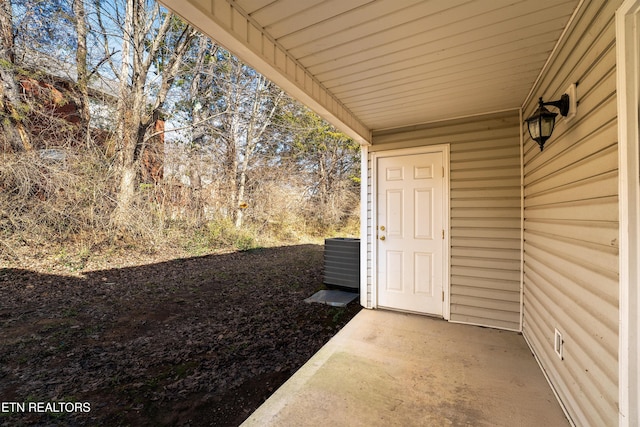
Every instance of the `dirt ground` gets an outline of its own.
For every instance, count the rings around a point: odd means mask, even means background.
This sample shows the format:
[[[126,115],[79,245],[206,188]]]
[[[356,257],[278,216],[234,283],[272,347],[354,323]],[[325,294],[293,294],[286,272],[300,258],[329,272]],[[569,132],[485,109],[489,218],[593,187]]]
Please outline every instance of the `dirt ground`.
[[[139,426],[177,425],[194,426],[237,426],[360,310],[357,300],[344,309],[303,302],[322,286],[322,245],[299,245],[165,261],[146,265],[98,270],[71,275],[36,272],[30,269],[0,268],[0,425]]]

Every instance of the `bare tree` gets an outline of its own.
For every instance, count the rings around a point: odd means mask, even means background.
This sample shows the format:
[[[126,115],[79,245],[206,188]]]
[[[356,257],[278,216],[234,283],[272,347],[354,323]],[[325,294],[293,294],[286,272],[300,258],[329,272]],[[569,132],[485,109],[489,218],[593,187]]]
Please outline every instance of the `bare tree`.
[[[342,133],[338,131],[311,111],[294,107],[283,116],[288,125],[291,139],[289,143],[290,157],[296,164],[301,175],[305,177],[306,185],[306,191],[310,205],[310,211],[321,226],[339,223],[351,215],[358,203],[359,183],[359,148],[357,143]]]
[[[90,117],[89,92],[89,75],[87,64],[87,26],[86,15],[84,5],[84,0],[74,0],[72,5],[75,18],[75,26],[77,39],[76,60],[76,69],[77,73],[76,86],[77,93],[75,100],[79,111],[81,128],[85,136],[85,143],[89,148],[91,139],[91,133],[89,129]]]
[[[139,173],[141,156],[147,141],[147,132],[159,117],[167,96],[180,69],[181,60],[190,47],[196,33],[195,29],[183,23],[171,13],[163,13],[158,4],[145,1],[127,0],[124,15],[123,35],[121,56],[122,60],[119,74],[120,86],[116,117],[117,126],[116,138],[120,181],[117,199],[117,208],[113,218],[117,222],[126,217],[126,213],[133,202]],[[153,68],[158,74],[159,82],[152,89],[150,85],[150,72]]]
[[[188,98],[182,105],[183,112],[188,116],[191,124],[191,138],[186,144],[190,161],[189,172],[191,187],[196,193],[202,188],[203,174],[209,183],[207,192],[210,196],[207,202],[214,206],[220,215],[230,220],[239,228],[243,225],[244,211],[251,196],[249,186],[251,171],[255,166],[259,149],[274,142],[270,137],[271,126],[283,98],[283,92],[264,77],[240,62],[237,58],[220,48],[204,36],[201,36],[190,67]]]
[[[3,130],[5,141],[13,151],[19,152],[32,149],[29,135],[25,128],[24,119],[27,108],[20,98],[20,93],[15,73],[15,59],[12,5],[10,0],[0,0],[0,115],[1,125]]]
[[[188,147],[189,176],[192,189],[194,193],[196,217],[200,218],[204,217],[204,204],[202,190],[201,158],[211,143],[212,139],[210,121],[215,115],[212,109],[202,105],[210,99],[216,70],[216,58],[219,47],[207,37],[199,34],[197,48],[191,73],[191,83],[189,87],[189,104],[191,116],[191,123],[192,137]]]
[[[238,173],[237,186],[237,203],[235,215],[235,224],[238,229],[242,226],[243,218],[243,213],[245,206],[244,201],[247,190],[247,175],[256,150],[259,144],[265,142],[264,138],[268,126],[270,125],[283,97],[283,92],[275,86],[262,75],[258,75],[255,82],[255,88],[250,101],[250,113],[245,127],[244,134],[235,140],[236,145],[243,145],[240,165]]]
[[[230,55],[225,55],[224,67],[220,67],[217,84],[220,89],[216,105],[226,110],[217,130],[219,146],[222,150],[221,157],[224,161],[223,175],[226,183],[228,198],[228,211],[231,215],[237,228],[243,225],[244,210],[248,205],[248,179],[256,160],[255,155],[258,149],[275,142],[269,138],[269,131],[275,115],[280,107],[284,96],[283,91],[264,77],[246,66]]]

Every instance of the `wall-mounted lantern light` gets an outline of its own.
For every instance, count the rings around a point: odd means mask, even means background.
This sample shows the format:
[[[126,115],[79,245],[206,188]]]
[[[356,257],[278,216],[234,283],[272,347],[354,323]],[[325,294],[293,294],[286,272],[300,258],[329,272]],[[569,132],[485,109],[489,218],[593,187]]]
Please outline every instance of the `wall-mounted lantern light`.
[[[544,102],[541,96],[539,100],[539,106],[535,113],[526,120],[529,133],[532,139],[538,143],[542,152],[545,143],[550,137],[553,131],[557,114],[549,111],[545,106],[552,106],[558,108],[561,115],[566,117],[569,111],[570,105],[570,96],[564,93],[559,101]]]

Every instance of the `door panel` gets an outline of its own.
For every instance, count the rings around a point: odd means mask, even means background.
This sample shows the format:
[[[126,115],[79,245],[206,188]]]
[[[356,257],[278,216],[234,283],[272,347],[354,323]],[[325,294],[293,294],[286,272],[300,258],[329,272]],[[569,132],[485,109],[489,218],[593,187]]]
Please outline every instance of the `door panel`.
[[[403,292],[404,276],[403,278],[404,270],[404,252],[390,250],[386,252],[386,259],[387,269],[385,290],[388,292]]]
[[[433,189],[416,189],[414,192],[415,207],[414,222],[414,239],[433,239],[434,235],[433,224],[433,219],[431,214],[426,218],[421,216],[420,212],[434,212],[433,199]]]
[[[430,297],[434,296],[433,284],[431,280],[433,268],[433,255],[429,253],[416,253],[414,256],[415,272],[414,281],[416,294],[422,294]]]
[[[443,228],[443,210],[444,180],[442,176],[443,166],[443,153],[431,153],[383,157],[377,158],[377,234],[376,245],[378,265],[377,279],[378,289],[378,306],[436,315],[443,315],[443,257],[444,251]]]
[[[404,209],[404,191],[401,189],[394,189],[387,191],[386,196],[388,210],[386,232],[387,238],[402,238],[404,231],[404,224],[405,216],[403,211]]]

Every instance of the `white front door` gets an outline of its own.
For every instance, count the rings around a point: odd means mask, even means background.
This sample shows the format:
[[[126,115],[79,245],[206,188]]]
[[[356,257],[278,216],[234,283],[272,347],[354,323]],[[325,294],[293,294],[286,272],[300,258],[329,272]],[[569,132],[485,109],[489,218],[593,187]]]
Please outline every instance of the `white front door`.
[[[444,185],[443,152],[378,157],[377,161],[377,291],[377,306],[441,316],[443,316],[443,282],[444,231],[443,210]]]

